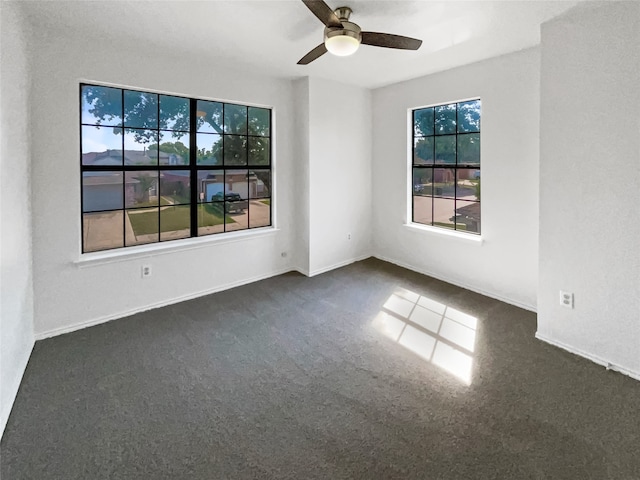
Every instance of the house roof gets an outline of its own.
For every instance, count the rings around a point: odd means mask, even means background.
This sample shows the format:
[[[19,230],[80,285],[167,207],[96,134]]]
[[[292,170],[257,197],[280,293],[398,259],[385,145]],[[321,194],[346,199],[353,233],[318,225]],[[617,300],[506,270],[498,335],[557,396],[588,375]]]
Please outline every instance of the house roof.
[[[89,173],[85,173],[83,176],[83,186],[85,187],[89,186],[108,185],[121,185],[123,181],[123,176],[119,173],[115,172],[112,174],[105,174],[101,172],[99,175],[92,175]],[[138,183],[138,181],[133,179],[129,178],[127,183]]]
[[[112,166],[122,165],[123,154],[121,150],[113,149],[109,149],[103,152],[89,152],[82,155],[83,165]],[[124,150],[124,165],[143,165],[147,164],[151,165],[156,163],[156,159],[149,155],[149,150],[144,151],[132,150]],[[163,152],[159,152],[159,161],[162,163],[168,163],[171,154]],[[182,157],[176,156],[180,159]]]

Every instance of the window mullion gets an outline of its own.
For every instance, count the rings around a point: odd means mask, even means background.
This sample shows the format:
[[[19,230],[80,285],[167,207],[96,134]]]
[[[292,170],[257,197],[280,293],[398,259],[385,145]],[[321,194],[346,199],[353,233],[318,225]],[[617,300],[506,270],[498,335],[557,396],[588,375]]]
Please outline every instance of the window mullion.
[[[190,237],[198,237],[198,209],[205,207],[198,204],[198,187],[197,152],[197,103],[197,99],[190,99],[189,120],[190,125],[189,144],[190,187],[191,185],[190,194],[191,203],[190,216]]]

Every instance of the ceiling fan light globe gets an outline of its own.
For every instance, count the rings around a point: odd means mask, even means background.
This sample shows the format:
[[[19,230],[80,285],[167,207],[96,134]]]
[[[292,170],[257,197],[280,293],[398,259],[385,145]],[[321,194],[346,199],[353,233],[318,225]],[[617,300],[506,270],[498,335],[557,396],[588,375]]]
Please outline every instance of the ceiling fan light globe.
[[[360,43],[358,39],[347,35],[338,35],[326,38],[325,45],[328,51],[332,54],[338,56],[350,56],[358,50]]]

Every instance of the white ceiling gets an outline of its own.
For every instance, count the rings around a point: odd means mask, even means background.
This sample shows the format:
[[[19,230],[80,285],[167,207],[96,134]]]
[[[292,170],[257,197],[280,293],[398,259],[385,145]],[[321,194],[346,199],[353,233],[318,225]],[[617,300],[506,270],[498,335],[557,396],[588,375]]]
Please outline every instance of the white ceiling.
[[[129,45],[139,42],[181,55],[187,54],[235,69],[251,69],[270,76],[286,77],[317,76],[365,87],[373,88],[444,70],[539,44],[541,23],[557,16],[576,5],[578,1],[408,1],[327,0],[332,8],[347,5],[353,9],[351,20],[360,25],[363,30],[398,34],[423,39],[423,46],[417,51],[405,51],[363,46],[351,57],[336,57],[326,54],[308,66],[300,66],[295,63],[310,50],[322,42],[323,25],[300,0],[123,1],[63,1],[49,0],[45,1],[23,1],[22,5],[29,20],[38,29],[77,31],[91,39],[116,39]]]

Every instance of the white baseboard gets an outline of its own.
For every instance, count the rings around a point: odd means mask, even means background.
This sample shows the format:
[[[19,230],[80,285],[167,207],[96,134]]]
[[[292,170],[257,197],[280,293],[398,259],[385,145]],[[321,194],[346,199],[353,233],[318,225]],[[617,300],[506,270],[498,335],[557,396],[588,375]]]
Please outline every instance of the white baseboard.
[[[14,377],[11,385],[8,386],[2,385],[3,394],[7,394],[11,401],[3,405],[0,420],[0,439],[3,436],[6,425],[18,392],[29,360],[35,343],[35,340],[31,342],[30,348],[27,349],[26,353],[21,360],[18,370],[18,374]]]
[[[35,340],[41,340],[86,328],[135,314],[197,298],[214,293],[226,290],[276,276],[292,271],[294,269],[290,267],[281,270],[221,285],[208,289],[185,295],[164,300],[151,304],[103,316],[76,324],[36,333]]]
[[[612,363],[598,356],[589,353],[556,340],[552,339],[536,331],[535,337],[540,340],[553,346],[560,348],[569,352],[587,359],[606,368],[608,370],[612,370],[623,374],[640,381],[640,372],[635,372],[631,370]]]
[[[491,298],[507,303],[532,312],[537,313],[536,306],[523,303],[519,301],[508,298],[496,293],[484,290],[473,285],[458,281],[429,271],[425,269],[421,269],[414,266],[385,257],[381,255],[374,255],[374,257],[386,262],[391,263],[415,272],[461,287]]]
[[[367,254],[356,257],[324,267],[310,271],[303,269],[298,268],[297,271],[308,277],[312,277],[329,271],[349,265],[356,262],[364,260],[371,257],[371,254]]]

